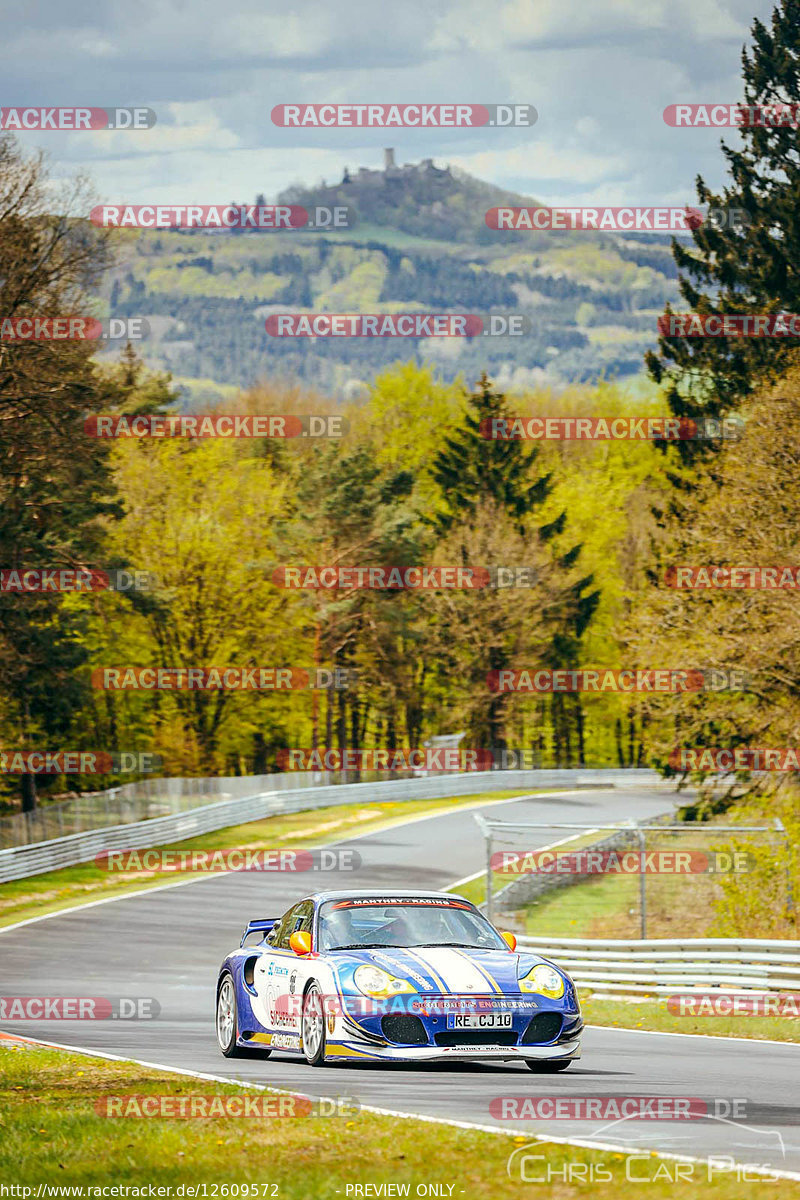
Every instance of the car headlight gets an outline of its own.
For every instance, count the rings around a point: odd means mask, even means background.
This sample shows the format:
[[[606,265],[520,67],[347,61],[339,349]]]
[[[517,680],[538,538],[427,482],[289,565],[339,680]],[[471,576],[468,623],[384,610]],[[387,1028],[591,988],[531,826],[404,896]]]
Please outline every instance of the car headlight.
[[[416,988],[406,980],[395,977],[377,966],[363,965],[356,969],[354,976],[354,981],[359,990],[365,995],[383,998],[394,995],[415,992]]]
[[[541,994],[553,999],[560,999],[565,993],[565,981],[562,975],[553,968],[545,964],[540,964],[535,967],[524,977],[519,982],[520,990],[524,992],[531,992]]]

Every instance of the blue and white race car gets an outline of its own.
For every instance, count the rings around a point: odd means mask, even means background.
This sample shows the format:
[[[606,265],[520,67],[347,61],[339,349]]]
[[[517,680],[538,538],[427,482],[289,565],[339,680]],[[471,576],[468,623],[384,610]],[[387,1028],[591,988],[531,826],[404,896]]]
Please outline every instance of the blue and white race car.
[[[247,1052],[247,1048],[305,1056],[308,1063],[317,1067],[334,1060],[401,1061],[518,1059],[537,1071],[560,1071],[580,1056],[581,1014],[573,982],[563,970],[535,953],[517,952],[514,934],[499,934],[471,902],[452,893],[360,890],[321,892],[301,900],[280,917],[250,921],[238,949],[227,956],[220,969],[216,992],[216,1029],[220,1050],[228,1057]]]

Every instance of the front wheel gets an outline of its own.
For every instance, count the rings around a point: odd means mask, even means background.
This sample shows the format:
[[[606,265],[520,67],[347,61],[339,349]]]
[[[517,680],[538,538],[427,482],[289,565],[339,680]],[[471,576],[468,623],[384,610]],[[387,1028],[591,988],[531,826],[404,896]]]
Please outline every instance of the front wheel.
[[[317,983],[311,983],[304,997],[302,1015],[302,1047],[307,1062],[312,1066],[323,1066],[325,1062],[326,1036],[324,1012],[321,994]]]
[[[227,1058],[239,1056],[241,1052],[236,1044],[237,1034],[237,1014],[234,982],[230,973],[226,972],[223,976],[218,991],[216,1019],[216,1030],[218,1043],[222,1053]]]
[[[539,1073],[554,1073],[566,1070],[571,1064],[572,1059],[550,1060],[538,1060],[526,1059],[526,1065],[532,1071]]]

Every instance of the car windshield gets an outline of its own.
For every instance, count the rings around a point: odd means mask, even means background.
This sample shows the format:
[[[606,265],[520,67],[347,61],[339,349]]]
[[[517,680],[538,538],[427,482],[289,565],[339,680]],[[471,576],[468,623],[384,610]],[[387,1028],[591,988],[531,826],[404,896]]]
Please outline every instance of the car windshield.
[[[418,898],[382,898],[326,901],[321,907],[319,922],[319,948],[323,951],[349,948],[388,947],[445,946],[507,950],[507,944],[485,918],[464,901],[422,897]]]

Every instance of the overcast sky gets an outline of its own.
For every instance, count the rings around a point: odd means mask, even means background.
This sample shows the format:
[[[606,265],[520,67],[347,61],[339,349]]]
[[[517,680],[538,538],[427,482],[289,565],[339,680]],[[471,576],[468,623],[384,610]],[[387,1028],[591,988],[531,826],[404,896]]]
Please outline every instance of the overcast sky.
[[[271,199],[289,183],[338,179],[344,166],[381,166],[383,145],[393,145],[400,163],[429,157],[552,204],[683,204],[694,199],[693,181],[698,171],[714,186],[725,178],[718,131],[669,128],[661,113],[670,102],[732,102],[741,98],[740,54],[754,16],[768,22],[774,4],[760,0],[407,0],[390,6],[379,0],[343,0],[335,5],[247,0],[28,0],[4,26],[0,57],[4,105],[147,105],[159,114],[155,129],[137,132],[21,133],[25,146],[47,149],[55,176],[87,171],[101,199],[111,202],[214,203],[252,199],[257,191]],[[540,116],[532,130],[285,130],[272,126],[270,111],[279,102],[530,102]]]

